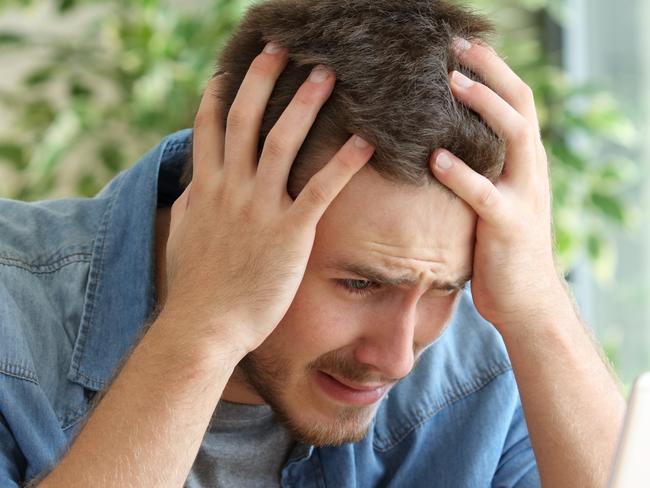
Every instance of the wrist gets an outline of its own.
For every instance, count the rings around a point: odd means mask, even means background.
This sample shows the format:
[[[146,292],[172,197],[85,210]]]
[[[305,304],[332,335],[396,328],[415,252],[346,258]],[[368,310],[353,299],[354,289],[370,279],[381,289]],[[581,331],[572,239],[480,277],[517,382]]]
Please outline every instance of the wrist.
[[[160,348],[167,354],[177,359],[181,362],[188,361],[199,368],[213,369],[234,368],[247,353],[247,349],[227,334],[227,331],[232,329],[217,319],[213,320],[205,320],[188,313],[174,313],[170,311],[163,310],[153,323],[148,334],[153,333],[156,337]],[[201,323],[201,327],[196,326]]]
[[[544,330],[551,332],[553,328],[572,321],[577,321],[577,308],[567,284],[559,278],[554,278],[544,285],[540,284],[538,289],[530,293],[531,300],[525,302],[513,313],[493,324],[505,339],[510,336],[527,335],[533,332]]]

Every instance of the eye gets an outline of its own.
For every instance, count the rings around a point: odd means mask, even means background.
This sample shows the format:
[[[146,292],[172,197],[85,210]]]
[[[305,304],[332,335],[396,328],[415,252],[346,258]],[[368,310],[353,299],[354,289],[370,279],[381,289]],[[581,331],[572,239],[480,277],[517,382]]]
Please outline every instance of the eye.
[[[336,280],[338,285],[343,287],[349,292],[353,294],[360,295],[367,295],[380,286],[376,283],[367,280],[349,279],[343,279],[339,280]]]

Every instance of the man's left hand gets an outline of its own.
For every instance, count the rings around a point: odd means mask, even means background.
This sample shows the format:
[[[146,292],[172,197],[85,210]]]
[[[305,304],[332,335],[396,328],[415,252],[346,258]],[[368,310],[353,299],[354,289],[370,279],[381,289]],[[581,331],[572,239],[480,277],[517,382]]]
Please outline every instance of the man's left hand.
[[[532,91],[492,49],[457,38],[454,47],[460,62],[482,77],[486,85],[469,79],[455,71],[450,74],[450,85],[454,96],[462,103],[479,114],[506,143],[505,168],[499,179],[494,183],[474,171],[462,161],[445,149],[438,149],[432,155],[430,164],[436,178],[471,206],[478,215],[472,279],[472,296],[478,311],[503,333],[510,329],[523,327],[530,317],[538,317],[552,313],[558,297],[569,303],[555,266],[553,254],[548,166],[546,155],[540,137],[536,111]]]

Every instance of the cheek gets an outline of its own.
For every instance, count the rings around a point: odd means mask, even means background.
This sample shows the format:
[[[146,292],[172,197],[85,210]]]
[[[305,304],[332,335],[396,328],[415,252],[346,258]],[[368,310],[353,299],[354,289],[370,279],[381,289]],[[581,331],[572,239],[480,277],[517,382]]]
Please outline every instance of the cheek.
[[[334,350],[341,349],[352,344],[359,333],[357,325],[360,321],[357,316],[359,312],[358,307],[352,307],[344,305],[328,288],[305,279],[302,283],[290,307],[278,326],[267,340],[281,342],[295,354],[310,360],[321,355]]]
[[[418,324],[415,333],[415,342],[424,347],[438,339],[445,329],[453,315],[456,305],[460,298],[460,294],[455,294],[447,297],[423,298],[418,307]]]

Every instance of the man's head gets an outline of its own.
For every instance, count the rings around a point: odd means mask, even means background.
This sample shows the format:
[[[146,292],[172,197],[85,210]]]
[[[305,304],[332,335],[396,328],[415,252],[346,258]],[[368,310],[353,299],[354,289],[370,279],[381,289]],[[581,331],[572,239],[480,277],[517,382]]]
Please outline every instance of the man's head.
[[[269,40],[288,48],[290,62],[279,79],[264,116],[258,149],[260,153],[266,136],[314,65],[323,64],[336,72],[336,87],[320,113],[293,165],[288,184],[289,194],[295,198],[309,178],[322,167],[353,132],[360,135],[377,148],[368,165],[355,175],[321,218],[303,281],[286,315],[265,342],[242,361],[224,392],[224,398],[235,401],[263,401],[269,403],[299,441],[321,445],[356,441],[364,436],[380,401],[372,393],[356,394],[345,386],[391,385],[408,374],[421,351],[438,338],[451,316],[461,287],[471,274],[475,216],[470,208],[434,181],[427,162],[432,151],[441,146],[453,152],[476,170],[494,180],[503,167],[504,145],[479,117],[455,101],[448,86],[448,72],[457,69],[477,78],[459,66],[450,45],[454,35],[478,41],[490,28],[485,20],[445,1],[403,0],[327,0],[309,3],[302,0],[270,0],[251,9],[223,51],[218,70],[225,73],[219,97],[227,114],[251,61]],[[376,270],[392,281],[383,283],[368,270]]]

